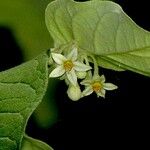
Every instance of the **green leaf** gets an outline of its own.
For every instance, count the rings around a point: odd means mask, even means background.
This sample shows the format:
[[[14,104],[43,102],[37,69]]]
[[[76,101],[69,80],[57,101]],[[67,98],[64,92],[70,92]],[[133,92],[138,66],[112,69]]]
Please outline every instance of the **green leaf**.
[[[46,12],[46,24],[49,31],[54,40],[56,46],[70,43],[75,41],[80,49],[81,50],[89,52],[96,56],[100,66],[107,68],[116,70],[120,71],[128,69],[145,75],[150,76],[150,33],[136,25],[123,11],[121,7],[117,4],[113,2],[109,1],[104,1],[96,0],[85,2],[75,2],[71,0],[56,0],[48,5]]]
[[[46,50],[53,46],[53,41],[49,34],[45,25],[45,9],[47,5],[51,0],[1,0],[0,3],[0,29],[4,26],[11,30],[13,35],[16,40],[16,42],[22,50],[24,62],[31,59],[37,55],[39,55],[44,49]],[[55,103],[54,96],[52,97],[55,94],[50,91],[54,91],[53,90],[53,86],[51,86],[52,89],[49,89],[49,94],[51,95],[51,101],[48,101],[49,105],[45,104],[44,107],[43,104],[46,100],[42,101],[42,105],[38,106],[39,110],[44,109],[44,111],[40,112],[37,110],[34,116],[39,126],[41,126],[46,123],[41,122],[43,121],[48,122],[50,123],[46,125],[49,126],[49,127],[56,122],[57,118],[55,114],[57,112],[57,108]],[[40,118],[41,114],[43,115],[46,114],[44,117]],[[49,99],[50,98],[45,96],[44,100],[45,99]],[[49,84],[57,84],[53,82]],[[48,116],[48,120],[46,120],[46,116]],[[42,106],[45,108],[41,108]],[[45,116],[45,120],[44,119]]]
[[[24,136],[22,143],[22,145],[21,150],[53,150],[50,146],[45,143],[40,141],[27,136]]]
[[[1,0],[0,5],[0,26],[8,27],[11,30],[15,37],[17,42],[21,48],[22,48],[25,60],[28,60],[39,54],[43,49],[49,49],[51,45],[52,46],[53,46],[53,42],[50,36],[47,31],[45,24],[44,14],[47,4],[52,0]]]
[[[24,134],[26,124],[29,117],[41,101],[46,91],[48,80],[48,74],[47,61],[48,57],[46,54],[42,54],[35,59],[16,67],[0,73],[0,150],[15,150],[20,148],[20,144]]]

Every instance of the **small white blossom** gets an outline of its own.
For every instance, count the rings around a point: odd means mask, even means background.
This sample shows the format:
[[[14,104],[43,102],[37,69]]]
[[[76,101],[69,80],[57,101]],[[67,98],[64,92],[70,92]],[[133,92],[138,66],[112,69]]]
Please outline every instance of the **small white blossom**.
[[[81,83],[83,86],[84,84],[86,88],[85,89],[82,93],[83,96],[87,96],[94,92],[96,93],[98,97],[100,96],[105,98],[106,89],[107,90],[114,90],[118,88],[117,86],[111,83],[105,83],[105,79],[104,75],[100,76],[98,75],[93,77],[92,78],[92,79],[82,81]]]
[[[92,68],[88,65],[85,65],[85,64],[78,61],[77,62],[78,54],[77,48],[73,48],[73,49],[66,57],[61,54],[55,53],[51,53],[51,55],[53,59],[57,65],[57,67],[50,73],[49,77],[59,77],[65,74],[66,75],[68,80],[75,86],[77,85],[77,77],[76,72],[84,72],[89,70]]]

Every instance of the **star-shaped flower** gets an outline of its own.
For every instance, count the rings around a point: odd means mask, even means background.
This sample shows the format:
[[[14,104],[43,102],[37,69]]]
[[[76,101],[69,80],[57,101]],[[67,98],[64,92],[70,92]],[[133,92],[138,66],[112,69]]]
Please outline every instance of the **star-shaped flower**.
[[[55,53],[51,53],[51,55],[54,61],[56,62],[57,66],[50,74],[49,77],[59,77],[65,74],[66,75],[68,80],[75,86],[77,85],[77,77],[76,72],[84,72],[90,70],[91,68],[90,66],[85,64],[78,61],[77,62],[78,54],[77,48],[73,48],[73,49],[66,57],[61,54]]]
[[[82,93],[83,96],[87,96],[94,92],[96,93],[98,97],[100,96],[105,98],[106,89],[107,90],[113,90],[117,89],[117,86],[111,83],[105,83],[105,78],[103,74],[102,76],[96,75],[98,76],[93,76],[92,79],[87,80],[83,80],[81,83],[83,86],[84,84],[86,88],[85,89]]]

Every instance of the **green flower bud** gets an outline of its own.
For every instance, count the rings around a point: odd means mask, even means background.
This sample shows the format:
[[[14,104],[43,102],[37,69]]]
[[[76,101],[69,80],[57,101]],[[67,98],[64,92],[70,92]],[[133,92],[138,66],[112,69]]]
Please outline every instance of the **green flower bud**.
[[[77,72],[77,77],[80,79],[84,79],[85,78],[87,73],[82,71],[78,71],[80,72]]]
[[[49,65],[52,65],[54,62],[51,56],[50,55],[48,62]]]
[[[77,85],[78,86],[70,85],[67,91],[68,96],[70,99],[74,101],[78,101],[81,97],[81,91],[79,86]]]

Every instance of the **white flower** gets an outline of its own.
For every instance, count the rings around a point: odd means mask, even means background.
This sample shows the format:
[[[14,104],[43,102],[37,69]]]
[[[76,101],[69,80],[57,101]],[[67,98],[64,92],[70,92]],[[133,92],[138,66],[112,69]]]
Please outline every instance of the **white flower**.
[[[94,92],[96,93],[98,97],[100,96],[105,98],[106,89],[107,90],[114,90],[118,88],[117,86],[111,83],[105,83],[105,79],[104,75],[100,76],[96,75],[98,76],[94,76],[92,79],[82,81],[81,83],[83,86],[84,84],[86,88],[85,89],[82,93],[83,96],[87,96]]]
[[[49,77],[59,77],[65,74],[70,82],[75,86],[77,85],[77,79],[76,70],[77,72],[79,71],[84,72],[90,70],[91,68],[90,66],[86,65],[85,64],[78,61],[77,60],[78,55],[77,48],[73,48],[73,49],[66,57],[60,54],[56,53],[51,53],[51,55],[54,61],[56,62],[57,66],[50,74]]]

